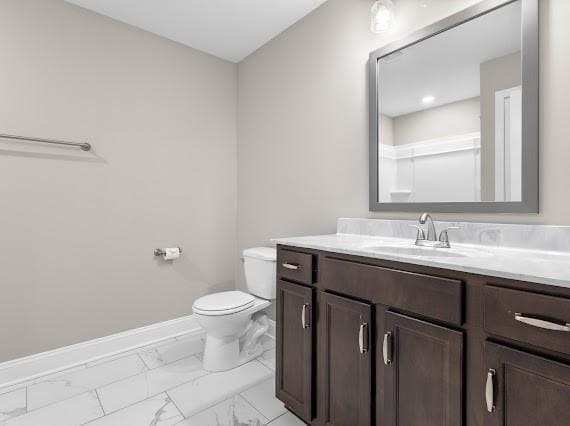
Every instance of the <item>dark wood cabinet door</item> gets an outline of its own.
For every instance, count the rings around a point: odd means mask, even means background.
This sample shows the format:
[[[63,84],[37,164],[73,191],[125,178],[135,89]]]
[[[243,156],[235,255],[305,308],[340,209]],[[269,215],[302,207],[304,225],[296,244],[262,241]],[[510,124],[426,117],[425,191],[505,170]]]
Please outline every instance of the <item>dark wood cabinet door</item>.
[[[372,412],[372,349],[371,344],[373,340],[372,319],[372,306],[368,304],[323,292],[319,292],[319,339],[320,351],[319,367],[323,388],[319,393],[324,424],[340,426],[353,425],[365,426],[370,425]]]
[[[383,354],[385,378],[384,420],[381,424],[389,426],[461,426],[463,421],[462,407],[463,403],[463,333],[391,312],[386,312],[386,332],[382,347]]]
[[[313,418],[313,350],[314,289],[280,280],[277,285],[277,298],[276,381],[276,396],[290,409],[301,418],[308,422]]]
[[[488,342],[485,345],[485,352],[487,368],[487,379],[485,389],[480,390],[485,393],[486,407],[481,407],[486,413],[485,426],[568,426],[570,422],[570,366],[499,345]]]

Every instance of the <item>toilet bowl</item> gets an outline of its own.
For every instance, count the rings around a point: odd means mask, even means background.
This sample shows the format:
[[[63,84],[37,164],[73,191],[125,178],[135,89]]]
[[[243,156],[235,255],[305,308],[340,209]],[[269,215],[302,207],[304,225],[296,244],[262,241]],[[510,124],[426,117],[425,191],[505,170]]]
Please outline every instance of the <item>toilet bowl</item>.
[[[199,323],[206,332],[206,341],[203,359],[203,369],[213,372],[229,370],[243,364],[260,355],[262,351],[260,337],[267,331],[268,325],[267,317],[260,311],[270,306],[271,301],[275,299],[275,269],[276,253],[275,249],[264,247],[244,250],[243,255],[246,282],[249,293],[241,291],[230,291],[210,294],[197,299],[193,305],[193,311]]]

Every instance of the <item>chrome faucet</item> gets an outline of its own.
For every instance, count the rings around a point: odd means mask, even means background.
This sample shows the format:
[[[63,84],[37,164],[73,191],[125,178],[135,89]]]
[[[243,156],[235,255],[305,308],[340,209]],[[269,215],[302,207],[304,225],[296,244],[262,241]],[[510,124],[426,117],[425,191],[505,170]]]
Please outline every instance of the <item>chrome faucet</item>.
[[[459,229],[459,227],[451,226],[442,231],[441,232],[438,239],[436,228],[433,220],[430,214],[424,212],[419,219],[419,223],[424,226],[427,222],[428,231],[427,229],[427,237],[421,226],[415,225],[409,225],[418,229],[418,232],[416,238],[415,245],[420,246],[425,246],[435,248],[450,248],[450,244],[449,240],[448,231],[454,229]]]
[[[430,241],[437,241],[437,235],[435,225],[432,218],[430,214],[426,213],[424,213],[420,216],[419,223],[423,225],[427,222],[428,226],[427,240]]]

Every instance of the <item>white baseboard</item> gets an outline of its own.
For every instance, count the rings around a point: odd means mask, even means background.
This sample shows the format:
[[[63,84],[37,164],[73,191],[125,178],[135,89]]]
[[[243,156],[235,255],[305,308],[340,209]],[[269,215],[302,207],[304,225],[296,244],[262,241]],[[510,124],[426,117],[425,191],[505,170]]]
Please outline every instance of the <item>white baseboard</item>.
[[[187,316],[103,337],[9,361],[0,364],[0,388],[11,386],[70,368],[111,356],[176,337],[193,333],[202,334],[203,330],[193,315]]]

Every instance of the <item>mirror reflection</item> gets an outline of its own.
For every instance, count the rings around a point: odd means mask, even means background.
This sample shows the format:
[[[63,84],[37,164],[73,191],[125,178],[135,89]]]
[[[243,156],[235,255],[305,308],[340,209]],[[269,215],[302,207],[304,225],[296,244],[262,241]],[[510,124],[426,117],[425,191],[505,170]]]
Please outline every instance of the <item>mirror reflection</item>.
[[[380,58],[378,63],[379,143],[378,199],[380,203],[431,202],[522,201],[522,144],[521,3],[517,1],[420,42]]]

